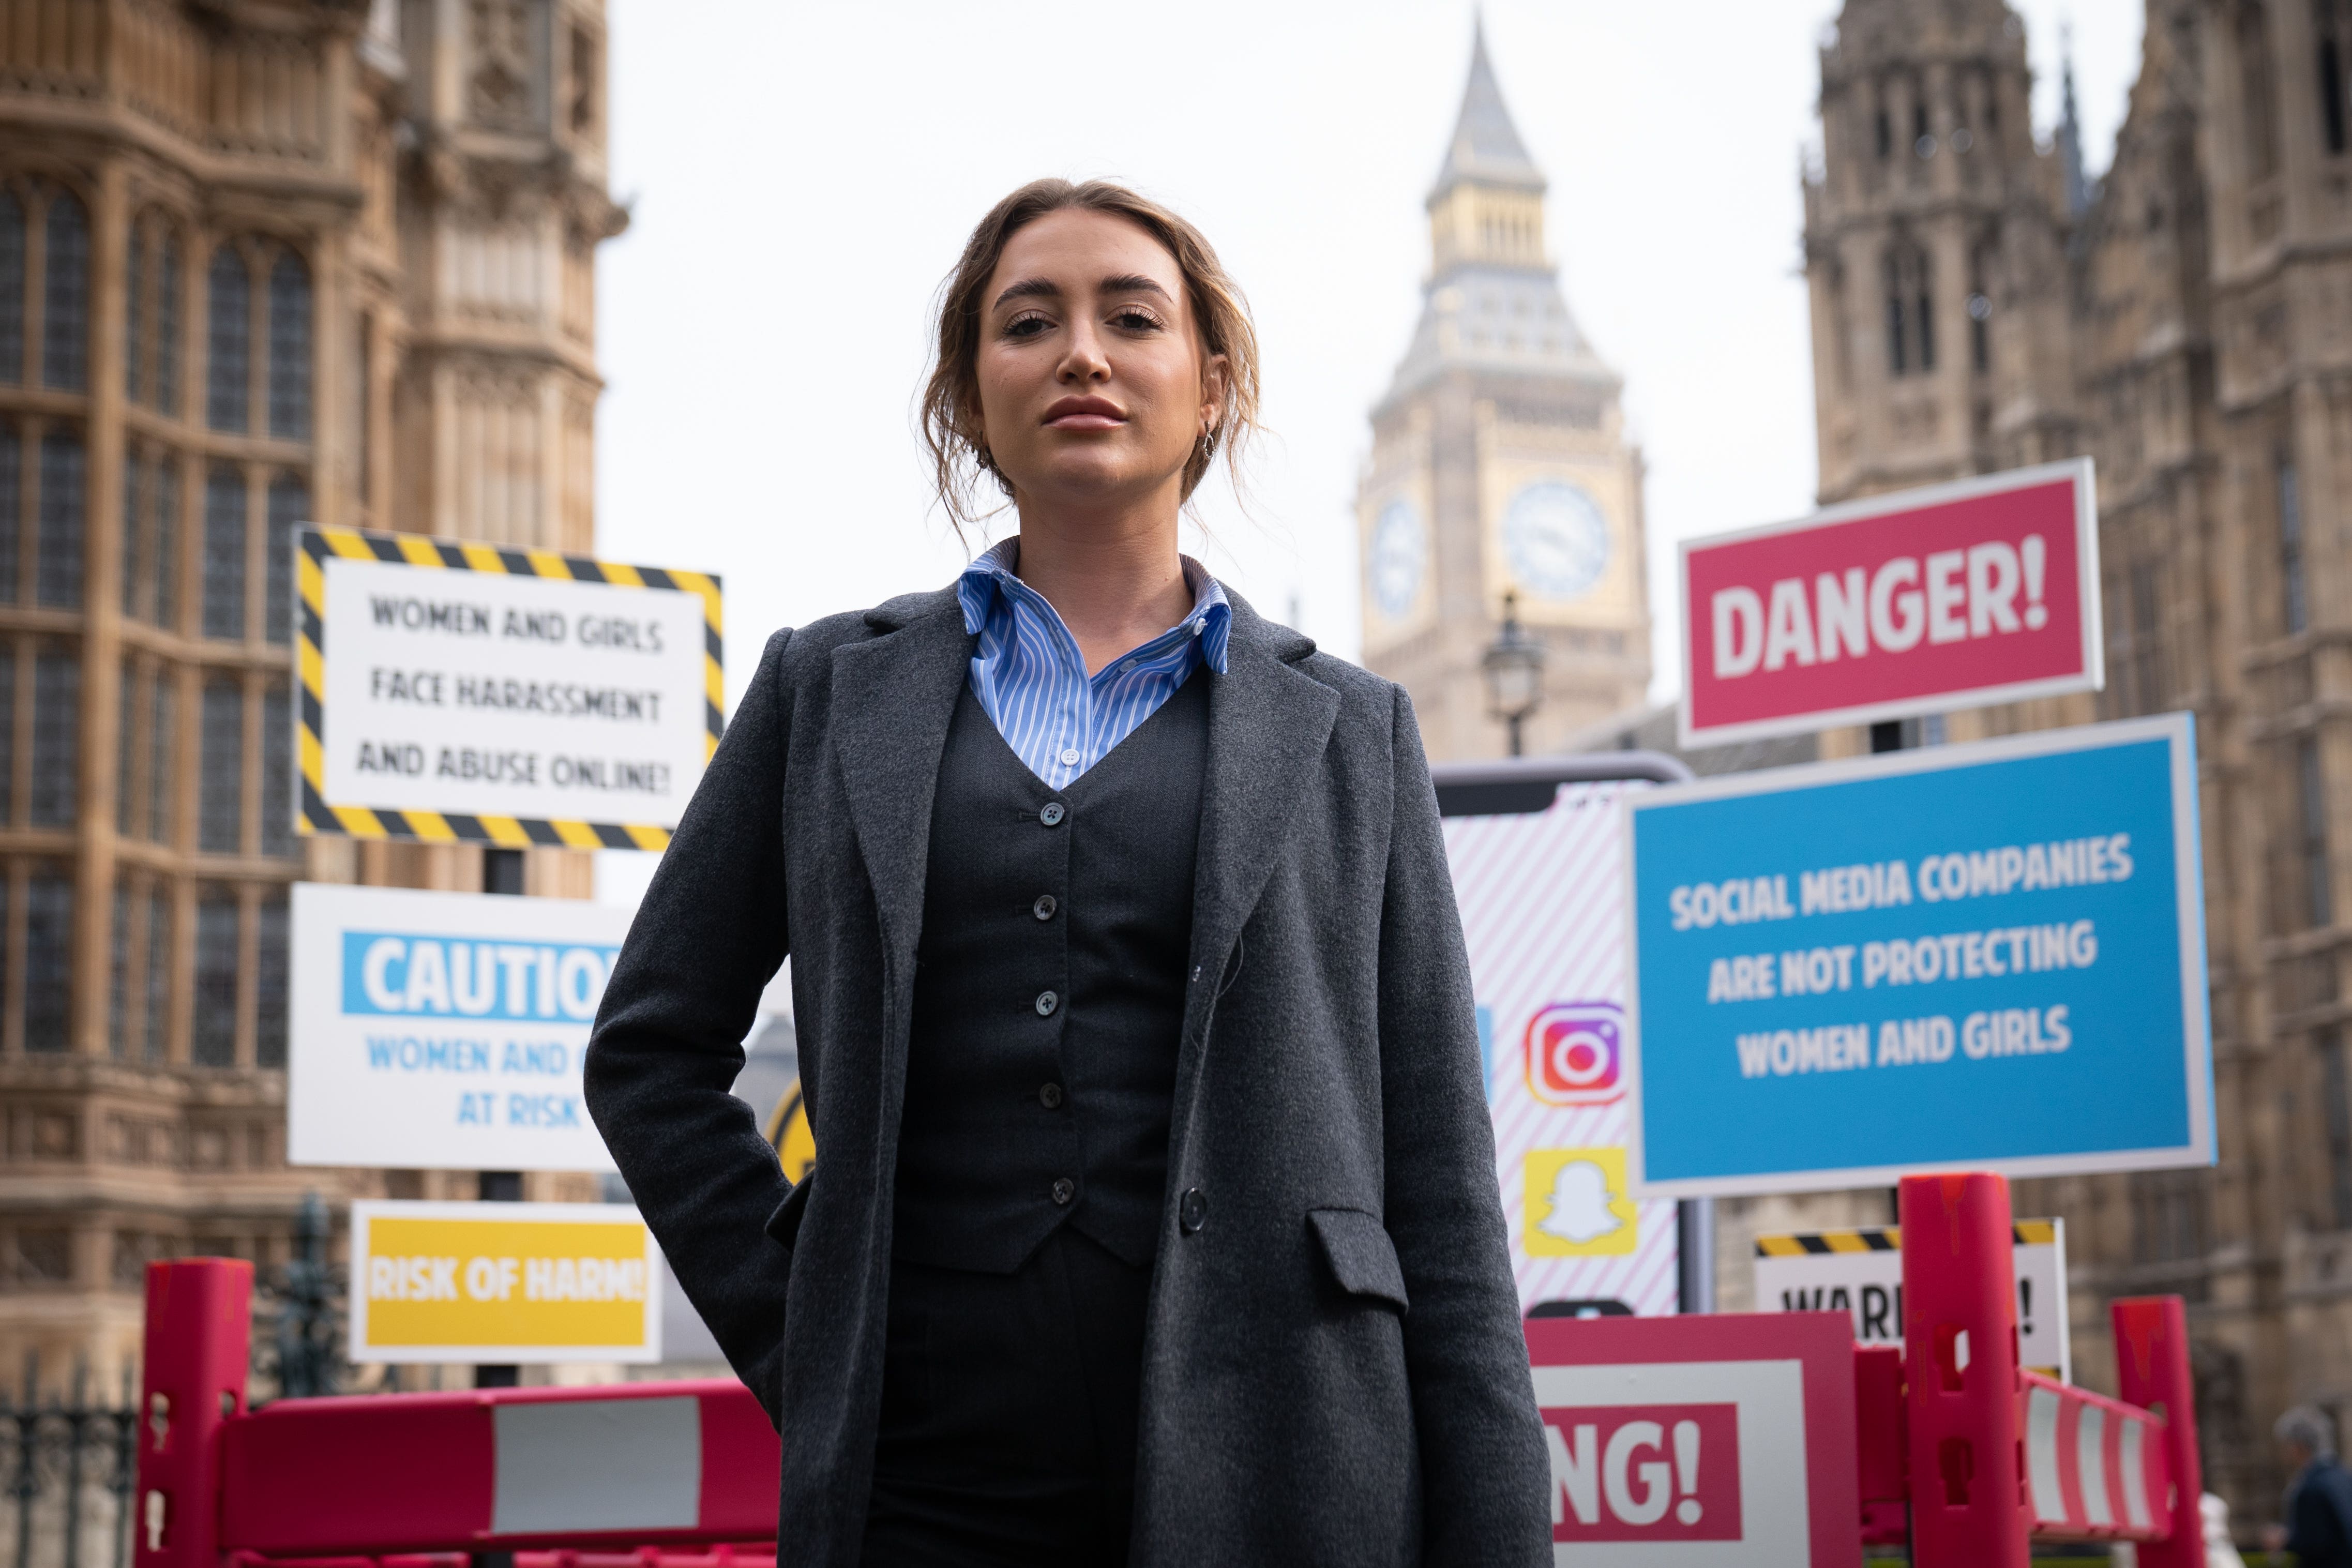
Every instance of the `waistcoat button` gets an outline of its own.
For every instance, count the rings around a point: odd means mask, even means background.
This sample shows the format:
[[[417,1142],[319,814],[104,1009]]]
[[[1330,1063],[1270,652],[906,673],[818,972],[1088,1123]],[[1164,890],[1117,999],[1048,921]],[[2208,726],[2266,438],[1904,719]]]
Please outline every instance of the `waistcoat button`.
[[[1038,1098],[1041,1105],[1050,1110],[1057,1108],[1064,1102],[1065,1093],[1062,1086],[1054,1082],[1047,1082],[1038,1089]]]
[[[1058,1205],[1067,1205],[1074,1199],[1076,1189],[1075,1182],[1067,1178],[1057,1178],[1053,1183],[1050,1190],[1053,1202]]]
[[[1033,912],[1036,920],[1043,921],[1050,920],[1057,910],[1057,901],[1052,894],[1045,894],[1039,897],[1033,905]]]
[[[1206,1196],[1199,1188],[1191,1188],[1184,1193],[1180,1200],[1179,1212],[1180,1224],[1185,1234],[1196,1234],[1203,1227],[1208,1207]]]
[[[1059,824],[1066,816],[1066,807],[1059,802],[1048,802],[1040,809],[1039,819],[1043,826],[1050,828]]]
[[[1034,1002],[1035,1012],[1041,1016],[1049,1016],[1057,1009],[1059,999],[1055,992],[1047,990],[1039,994]]]

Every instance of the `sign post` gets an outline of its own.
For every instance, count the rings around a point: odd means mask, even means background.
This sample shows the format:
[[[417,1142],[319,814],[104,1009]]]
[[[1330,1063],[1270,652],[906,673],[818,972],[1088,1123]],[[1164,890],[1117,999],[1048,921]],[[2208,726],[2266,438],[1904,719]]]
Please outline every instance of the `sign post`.
[[[1821,1190],[1889,1184],[1904,1174],[1959,1169],[2041,1175],[2210,1164],[2216,1152],[2191,720],[2173,715],[1701,782],[1627,798],[1629,942],[1636,956],[1627,1032],[1633,1191],[1643,1197]]]
[[[2104,683],[2093,463],[2084,458],[1845,503],[1802,519],[1682,543],[1679,559],[1687,695],[1679,714],[1683,746],[1706,746],[2094,689]]]

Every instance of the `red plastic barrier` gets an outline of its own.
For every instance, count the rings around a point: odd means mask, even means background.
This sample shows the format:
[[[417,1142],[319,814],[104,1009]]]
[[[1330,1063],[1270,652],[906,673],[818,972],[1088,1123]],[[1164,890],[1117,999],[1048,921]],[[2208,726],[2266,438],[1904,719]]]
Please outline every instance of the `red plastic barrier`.
[[[189,1259],[149,1267],[145,1371],[150,1429],[140,1445],[135,1568],[217,1568],[223,1560],[310,1568],[440,1568],[436,1554],[557,1547],[546,1568],[747,1568],[773,1560],[780,1442],[754,1398],[737,1382],[717,1381],[287,1400],[250,1414],[241,1408],[248,1359],[250,1266],[235,1260]],[[586,1555],[579,1549],[755,1543],[747,1553]]]
[[[150,1266],[145,1281],[145,1340],[133,1558],[139,1568],[175,1563],[210,1568],[219,1556],[218,1451],[222,1428],[244,1409],[249,1348],[250,1264],[238,1259],[200,1258]]]
[[[1914,1562],[1920,1568],[2029,1568],[2028,1525],[2016,1394],[2019,1373],[2010,1205],[2005,1180],[1983,1173],[1906,1178],[1901,1184],[1909,1467]]]
[[[2202,1487],[2185,1310],[2179,1297],[2118,1299],[2110,1304],[2118,1367],[2118,1388],[2123,1400],[2164,1417],[2166,1458],[2172,1487],[2167,1510],[2170,1524],[2168,1540],[2139,1549],[2140,1568],[2205,1568],[2200,1508]]]

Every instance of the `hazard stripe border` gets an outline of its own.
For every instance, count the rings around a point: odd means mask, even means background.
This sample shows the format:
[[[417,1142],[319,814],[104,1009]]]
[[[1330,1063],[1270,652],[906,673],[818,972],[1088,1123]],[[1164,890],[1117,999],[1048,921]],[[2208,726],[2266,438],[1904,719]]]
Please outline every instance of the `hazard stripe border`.
[[[1875,1227],[1861,1227],[1818,1232],[1760,1235],[1754,1238],[1755,1258],[1781,1258],[1895,1251],[1900,1249],[1900,1226]],[[2056,1222],[2046,1219],[2016,1220],[2011,1225],[2013,1246],[2054,1245]]]
[[[605,561],[541,550],[450,541],[431,536],[307,524],[299,531],[297,563],[299,624],[295,653],[299,695],[297,766],[300,800],[299,834],[428,843],[469,843],[508,847],[662,850],[669,843],[671,829],[656,825],[486,816],[329,804],[323,795],[324,570],[329,557],[442,570],[542,578],[697,594],[702,602],[705,630],[706,763],[723,732],[722,584],[718,574]]]

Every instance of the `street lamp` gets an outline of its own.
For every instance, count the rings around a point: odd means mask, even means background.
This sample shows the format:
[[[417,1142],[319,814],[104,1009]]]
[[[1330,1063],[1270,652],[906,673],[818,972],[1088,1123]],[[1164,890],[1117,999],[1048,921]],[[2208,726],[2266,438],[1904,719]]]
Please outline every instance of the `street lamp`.
[[[1516,593],[1505,594],[1503,623],[1494,643],[1484,651],[1481,663],[1487,688],[1489,715],[1507,725],[1509,755],[1523,755],[1522,722],[1538,708],[1542,700],[1542,672],[1548,651],[1542,643],[1526,633],[1516,618]]]

